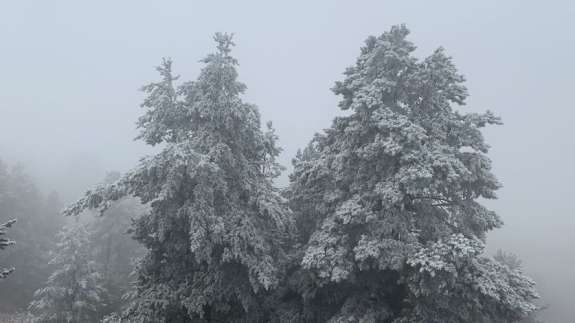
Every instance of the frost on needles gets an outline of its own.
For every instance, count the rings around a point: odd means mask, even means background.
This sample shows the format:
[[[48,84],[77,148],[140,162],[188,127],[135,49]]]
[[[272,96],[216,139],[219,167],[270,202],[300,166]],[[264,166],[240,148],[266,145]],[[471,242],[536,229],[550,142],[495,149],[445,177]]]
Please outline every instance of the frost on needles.
[[[93,208],[105,211],[114,201],[131,194],[150,206],[150,211],[136,219],[133,236],[148,249],[137,270],[137,288],[135,300],[124,314],[130,322],[165,322],[226,321],[243,318],[250,321],[261,317],[264,295],[279,285],[286,256],[284,247],[293,226],[291,214],[284,200],[271,183],[281,167],[275,162],[279,151],[272,129],[267,134],[261,130],[260,114],[256,106],[245,102],[240,98],[247,86],[237,80],[237,62],[230,54],[233,44],[231,35],[215,34],[217,51],[203,59],[204,66],[196,80],[175,85],[178,78],[172,74],[172,62],[165,59],[158,68],[161,79],[142,88],[147,95],[142,105],[146,112],[137,122],[141,131],[138,137],[150,145],[163,144],[161,152],[142,161],[140,165],[113,184],[97,188],[66,210],[67,215],[78,214],[84,209]]]
[[[138,121],[139,139],[162,149],[113,184],[97,187],[65,211],[74,216],[86,209],[105,211],[123,196],[134,196],[149,207],[134,223],[134,236],[148,251],[137,266],[137,280],[132,302],[119,319],[128,322],[431,322],[516,322],[536,310],[534,283],[518,269],[484,255],[486,233],[503,225],[498,215],[481,204],[481,199],[493,199],[500,185],[493,174],[481,128],[502,122],[491,113],[460,113],[468,95],[463,77],[441,47],[423,60],[415,57],[406,26],[395,26],[380,36],[368,38],[355,64],[346,70],[344,80],[336,83],[333,92],[341,97],[340,108],[347,111],[296,156],[288,188],[280,193],[271,183],[283,168],[275,161],[280,151],[271,123],[264,133],[257,108],[240,99],[246,87],[237,80],[237,61],[231,56],[232,36],[223,33],[215,36],[217,51],[203,59],[204,66],[195,82],[179,82],[168,59],[159,66],[160,80],[143,87],[145,113]]]
[[[343,322],[507,322],[519,320],[536,309],[532,301],[537,297],[533,282],[518,270],[512,270],[483,254],[485,233],[502,225],[499,216],[481,204],[480,199],[493,199],[500,185],[491,171],[488,149],[480,130],[487,125],[500,124],[500,119],[491,113],[460,113],[456,106],[463,106],[468,95],[463,77],[441,47],[424,59],[417,59],[413,54],[416,46],[406,39],[410,31],[404,26],[395,26],[380,36],[368,38],[355,64],[346,70],[344,80],[336,83],[332,91],[341,97],[340,108],[351,112],[346,116],[336,118],[330,128],[318,135],[295,160],[289,193],[292,207],[296,214],[304,250],[301,255],[301,268],[291,288],[300,295],[299,304],[304,320]]]

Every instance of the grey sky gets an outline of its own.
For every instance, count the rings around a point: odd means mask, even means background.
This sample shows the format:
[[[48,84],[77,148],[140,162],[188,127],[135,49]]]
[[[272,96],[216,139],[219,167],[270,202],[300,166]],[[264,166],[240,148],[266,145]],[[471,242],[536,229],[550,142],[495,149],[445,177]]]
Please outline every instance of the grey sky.
[[[488,203],[504,217],[506,227],[491,235],[490,245],[519,253],[531,274],[537,279],[551,307],[548,311],[549,320],[559,322],[574,315],[571,305],[575,283],[571,268],[575,263],[575,221],[572,217],[575,173],[572,169],[575,159],[572,125],[574,121],[571,87],[575,85],[574,2],[568,1],[180,1],[20,1],[0,2],[0,157],[10,162],[21,161],[43,182],[46,189],[70,190],[68,182],[88,184],[99,179],[106,169],[126,170],[151,149],[131,140],[136,134],[134,123],[140,113],[141,85],[157,78],[154,68],[164,55],[174,58],[174,70],[185,80],[195,78],[201,65],[198,61],[213,50],[212,34],[217,31],[235,32],[237,46],[234,53],[240,62],[240,79],[248,85],[246,99],[260,107],[264,119],[273,121],[285,151],[281,161],[287,166],[297,150],[305,145],[315,132],[329,126],[332,118],[340,113],[336,106],[338,99],[329,90],[347,66],[353,64],[365,37],[385,31],[393,24],[407,23],[420,55],[426,55],[439,46],[445,47],[467,78],[471,95],[466,110],[490,109],[502,117],[505,125],[487,130],[487,134],[496,173],[504,185],[499,200]]]

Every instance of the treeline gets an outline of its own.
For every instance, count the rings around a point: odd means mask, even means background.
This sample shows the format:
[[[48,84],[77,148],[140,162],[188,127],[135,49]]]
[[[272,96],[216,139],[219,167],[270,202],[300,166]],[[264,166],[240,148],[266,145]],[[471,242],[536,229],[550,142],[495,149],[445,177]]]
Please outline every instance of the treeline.
[[[504,253],[494,258],[484,254],[486,233],[503,225],[499,216],[481,204],[481,199],[493,199],[500,184],[491,171],[488,148],[481,131],[485,127],[502,123],[493,113],[460,113],[468,95],[463,77],[441,47],[423,59],[416,58],[405,26],[393,26],[390,31],[366,40],[354,65],[348,68],[332,90],[341,97],[339,107],[349,113],[335,119],[331,127],[320,133],[294,158],[289,188],[279,190],[273,182],[283,169],[276,160],[281,151],[271,122],[264,128],[257,107],[242,100],[246,86],[238,80],[237,61],[231,54],[234,44],[230,34],[215,34],[217,50],[202,60],[204,66],[195,81],[182,82],[172,71],[172,61],[166,58],[158,68],[159,80],[144,86],[144,112],[137,123],[142,141],[161,148],[158,154],[144,159],[132,171],[93,189],[63,212],[72,218],[86,212],[95,212],[94,220],[74,222],[60,233],[48,265],[54,266],[44,286],[37,290],[29,309],[39,322],[349,322],[447,322],[518,322],[537,312],[535,283],[523,274],[518,263]],[[129,227],[131,237],[145,250],[134,267],[126,261],[138,251],[122,232]]]
[[[10,246],[0,253],[0,264],[10,265],[3,272],[3,277],[10,276],[0,282],[0,311],[3,321],[28,322],[32,320],[39,322],[93,322],[105,315],[119,310],[130,288],[130,276],[141,249],[128,233],[132,217],[141,212],[142,206],[133,199],[125,199],[113,206],[105,218],[92,212],[77,218],[65,218],[61,213],[63,206],[55,192],[43,196],[32,179],[21,166],[11,168],[0,162],[0,213],[4,222],[8,218],[14,219],[7,222],[11,226],[2,228],[2,248]],[[118,177],[118,173],[110,173],[102,183],[110,182]],[[73,316],[77,313],[84,313],[79,316]]]
[[[0,253],[0,264],[18,269],[8,279],[3,280],[0,284],[0,312],[12,312],[20,310],[25,310],[32,299],[35,290],[42,286],[53,269],[49,262],[49,253],[54,250],[56,239],[56,234],[64,223],[64,219],[60,213],[62,205],[56,192],[52,193],[46,196],[41,193],[30,176],[25,171],[22,166],[11,167],[0,161],[0,221],[4,222],[14,218],[18,221],[9,230],[9,238],[19,242]]]

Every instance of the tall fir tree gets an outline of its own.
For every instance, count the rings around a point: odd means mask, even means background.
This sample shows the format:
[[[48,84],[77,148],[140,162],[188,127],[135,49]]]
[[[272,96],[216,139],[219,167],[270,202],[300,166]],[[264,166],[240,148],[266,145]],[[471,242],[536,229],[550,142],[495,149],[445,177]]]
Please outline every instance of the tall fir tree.
[[[56,269],[47,280],[46,285],[35,292],[34,299],[31,303],[29,308],[35,315],[35,322],[42,323],[55,323],[98,322],[101,318],[106,292],[101,275],[98,271],[96,263],[92,259],[91,245],[89,239],[90,235],[84,224],[78,222],[67,226],[59,233],[59,241],[51,259],[51,263]]]
[[[493,199],[500,185],[491,171],[491,163],[487,156],[488,148],[480,131],[485,125],[502,123],[491,113],[460,113],[456,106],[463,106],[468,95],[463,77],[441,47],[421,61],[413,55],[415,47],[407,38],[409,31],[405,26],[395,26],[380,36],[368,38],[355,65],[345,70],[345,79],[334,86],[334,93],[341,96],[340,109],[350,112],[345,116],[336,118],[331,127],[315,137],[309,146],[294,161],[294,170],[288,192],[301,234],[300,239],[305,245],[298,259],[302,267],[291,276],[286,296],[299,307],[299,320],[313,322],[458,322],[510,322],[519,320],[535,310],[533,300],[537,297],[533,282],[516,268],[511,268],[483,255],[486,233],[503,225],[499,216],[481,204],[479,199]]]
[[[230,54],[233,44],[231,35],[216,33],[217,52],[203,59],[204,66],[196,81],[175,85],[178,78],[172,74],[171,61],[166,60],[158,67],[162,80],[142,87],[147,96],[142,105],[147,111],[137,122],[141,132],[138,138],[151,145],[163,144],[161,152],[145,160],[135,169],[113,184],[97,188],[67,209],[66,214],[74,215],[90,208],[104,211],[115,201],[130,194],[149,206],[149,211],[139,216],[134,225],[134,237],[146,247],[147,251],[137,270],[137,289],[134,302],[125,314],[128,322],[147,322],[258,321],[265,320],[266,314],[263,298],[281,279],[285,259],[284,248],[292,226],[292,217],[284,201],[273,186],[272,181],[281,168],[275,161],[279,151],[275,144],[276,138],[271,129],[266,133],[261,130],[260,115],[256,106],[243,102],[241,96],[247,87],[237,80],[237,62]]]

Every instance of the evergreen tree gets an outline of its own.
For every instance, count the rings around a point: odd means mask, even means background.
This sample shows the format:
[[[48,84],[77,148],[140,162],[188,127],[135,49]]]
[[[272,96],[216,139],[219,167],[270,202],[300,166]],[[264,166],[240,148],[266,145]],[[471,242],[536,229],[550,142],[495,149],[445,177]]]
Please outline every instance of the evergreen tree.
[[[331,128],[316,136],[308,148],[295,159],[289,195],[302,235],[300,239],[305,245],[298,259],[301,266],[291,277],[284,297],[295,304],[300,320],[312,322],[508,322],[520,320],[536,309],[534,283],[517,269],[511,268],[483,255],[486,233],[503,225],[499,216],[481,204],[480,199],[493,199],[500,185],[491,171],[488,149],[481,132],[483,126],[502,123],[491,113],[460,113],[455,105],[463,106],[468,93],[454,64],[441,47],[422,61],[413,56],[415,46],[407,40],[408,31],[405,26],[395,26],[380,36],[368,38],[355,65],[346,70],[344,81],[336,83],[333,91],[342,97],[340,108],[350,113],[335,119]]]
[[[8,185],[9,181],[9,174],[4,164],[0,159],[0,210],[3,210],[7,202],[10,198],[10,193]],[[11,227],[15,222],[15,218],[4,223],[0,224],[0,250],[4,250],[5,248],[14,244],[14,240],[5,237],[7,229]],[[14,267],[8,268],[4,268],[0,267],[0,279],[7,277],[10,273],[14,271]]]
[[[2,250],[9,246],[13,245],[15,242],[7,237],[3,237],[6,235],[6,229],[11,227],[16,221],[17,220],[13,219],[5,223],[1,224],[0,225],[0,250]],[[3,279],[11,273],[14,269],[15,268],[0,268],[0,279]]]
[[[14,247],[0,254],[0,263],[7,263],[18,269],[11,277],[3,282],[3,287],[0,291],[0,298],[2,302],[0,306],[0,312],[11,312],[25,310],[32,299],[35,290],[39,288],[49,275],[52,270],[49,264],[49,251],[53,248],[56,241],[56,234],[61,227],[62,217],[59,212],[57,201],[46,201],[38,189],[32,177],[28,175],[23,166],[18,165],[9,169],[0,164],[0,214],[5,214],[18,219],[18,225],[11,230],[10,237],[19,242]],[[56,199],[55,194],[51,198]]]
[[[87,193],[85,197],[67,209],[66,214],[73,215],[89,208],[105,211],[114,201],[132,194],[150,209],[135,220],[134,237],[148,249],[137,269],[137,289],[134,302],[126,314],[128,322],[265,321],[264,298],[281,279],[285,257],[283,249],[291,226],[291,214],[271,182],[280,169],[275,160],[279,151],[273,131],[262,132],[259,113],[256,106],[242,102],[241,95],[247,87],[237,80],[236,61],[230,54],[233,44],[231,35],[216,33],[217,52],[202,60],[205,65],[196,81],[175,85],[178,78],[171,73],[171,60],[164,60],[158,70],[163,79],[142,88],[147,95],[142,106],[148,110],[137,122],[141,132],[138,138],[151,145],[163,143],[161,152],[141,162],[140,166],[111,185],[103,186]]]
[[[98,322],[102,315],[102,306],[107,292],[102,284],[102,278],[92,258],[89,242],[89,233],[84,225],[77,223],[65,227],[59,235],[60,240],[54,253],[51,262],[56,268],[47,281],[46,286],[36,291],[34,295],[35,299],[30,305],[30,309],[36,316],[35,321],[43,323],[86,322]]]

